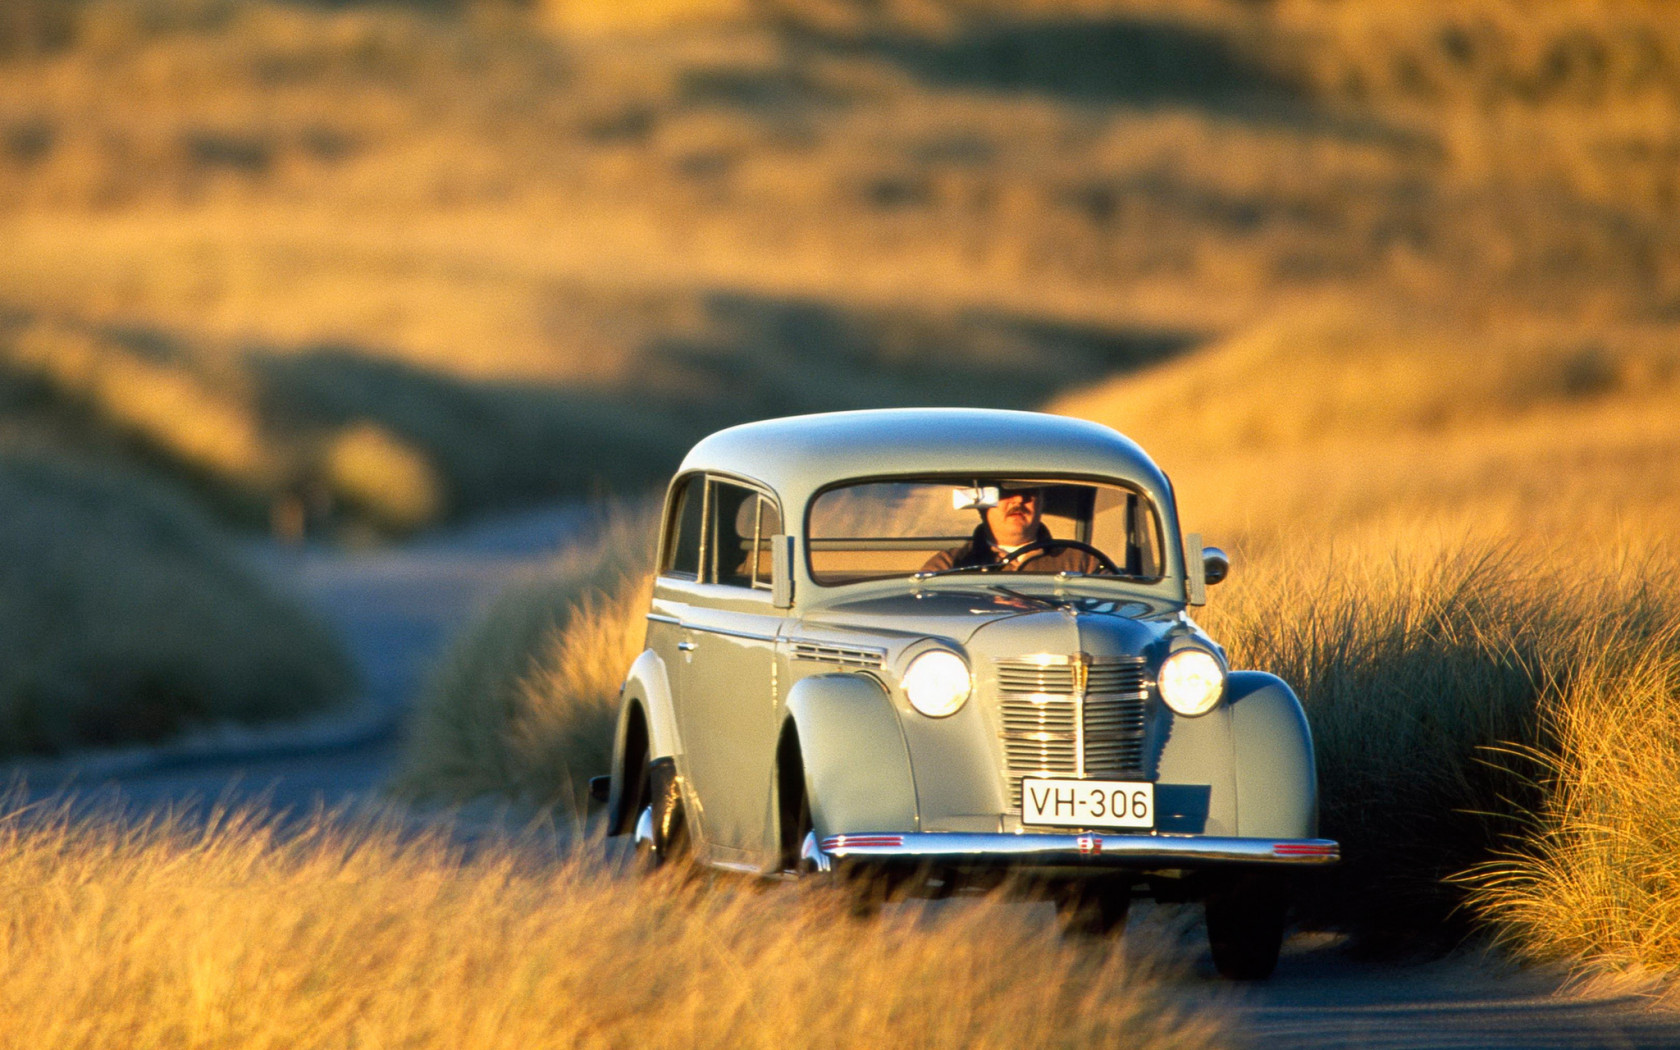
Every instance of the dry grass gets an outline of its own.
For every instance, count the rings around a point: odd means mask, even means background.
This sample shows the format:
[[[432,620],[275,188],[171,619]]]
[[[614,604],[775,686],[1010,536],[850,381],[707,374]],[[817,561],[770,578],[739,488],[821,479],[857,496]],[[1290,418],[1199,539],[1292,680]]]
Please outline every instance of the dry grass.
[[[256,397],[260,458],[291,462],[294,431],[376,425],[428,463],[440,496],[399,503],[462,513],[514,499],[639,486],[662,473],[698,433],[749,416],[796,410],[934,401],[1027,405],[1213,331],[1244,332],[1281,302],[1323,293],[1477,314],[1460,332],[1547,324],[1589,333],[1576,346],[1510,346],[1510,365],[1565,384],[1598,382],[1590,332],[1665,325],[1680,297],[1680,241],[1675,232],[1677,30],[1661,5],[1637,2],[1417,4],[1122,0],[660,0],[650,3],[550,0],[525,15],[495,3],[313,7],[249,0],[28,0],[0,29],[0,304],[92,329],[137,328],[214,358]]]
[[[407,795],[462,800],[490,792],[516,795],[541,803],[559,801],[582,813],[587,779],[609,770],[619,688],[644,643],[656,508],[607,513],[594,543],[570,552],[531,583],[513,588],[457,639],[424,688],[410,724],[396,788]]]
[[[335,519],[366,522],[395,534],[435,522],[444,509],[440,482],[428,456],[370,420],[351,421],[341,426],[289,412],[248,370],[146,332],[127,332],[38,319],[0,328],[0,380],[11,388],[8,445],[41,440],[44,431],[52,444],[138,464],[192,485],[229,516],[249,522],[265,521],[292,501],[313,500]]]
[[[190,727],[226,722],[255,723],[293,718],[329,708],[344,699],[352,681],[347,659],[325,629],[258,579],[207,521],[175,497],[147,482],[67,465],[54,459],[9,454],[0,462],[0,645],[0,753],[53,753],[79,746],[149,742]]]
[[[1540,783],[1546,800],[1523,824],[1516,842],[1466,876],[1472,908],[1498,929],[1501,940],[1523,958],[1569,963],[1583,970],[1607,970],[1665,978],[1670,988],[1680,967],[1680,815],[1673,785],[1680,774],[1680,640],[1673,615],[1643,632],[1604,631],[1583,654],[1571,680],[1553,692],[1544,711],[1549,747],[1517,756]]]
[[[370,1045],[423,1048],[691,1046],[696,1047],[1068,1047],[1116,1044],[1193,1050],[1226,1042],[1216,1014],[1189,1014],[1168,1000],[1166,977],[1141,949],[1094,953],[1057,943],[1048,923],[1032,924],[1015,908],[889,909],[880,922],[850,922],[840,901],[815,894],[625,879],[579,859],[534,865],[520,849],[487,846],[466,861],[443,841],[332,820],[282,832],[247,814],[220,814],[202,828],[183,821],[141,828],[13,811],[0,822],[0,883],[10,904],[0,928],[0,1041],[12,1046],[312,1049]]]
[[[1652,585],[1676,571],[1670,558],[1611,565],[1602,557],[1591,574],[1560,570],[1570,559],[1533,557],[1536,548],[1496,550],[1473,542],[1439,554],[1397,553],[1386,563],[1353,554],[1327,555],[1296,548],[1268,556],[1251,566],[1258,582],[1210,606],[1202,620],[1230,646],[1234,665],[1267,669],[1292,682],[1306,707],[1319,751],[1323,832],[1344,844],[1345,864],[1313,894],[1311,918],[1358,931],[1371,944],[1449,944],[1462,935],[1472,913],[1457,911],[1463,891],[1449,879],[1508,846],[1524,816],[1553,802],[1506,750],[1552,752],[1559,707],[1578,694],[1601,695],[1606,646],[1614,653],[1636,643],[1659,663],[1680,658],[1672,643],[1680,607]],[[1583,718],[1598,719],[1603,705],[1578,704]]]

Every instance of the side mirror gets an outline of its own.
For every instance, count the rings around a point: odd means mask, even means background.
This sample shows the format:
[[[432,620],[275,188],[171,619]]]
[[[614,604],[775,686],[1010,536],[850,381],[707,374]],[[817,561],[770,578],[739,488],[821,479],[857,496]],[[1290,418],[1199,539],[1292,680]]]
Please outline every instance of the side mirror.
[[[1203,567],[1203,573],[1206,585],[1211,586],[1220,583],[1228,576],[1230,567],[1229,558],[1223,550],[1217,547],[1204,547],[1202,551]]]
[[[777,534],[770,537],[772,557],[771,595],[773,608],[781,609],[792,608],[793,597],[794,536],[785,534]]]

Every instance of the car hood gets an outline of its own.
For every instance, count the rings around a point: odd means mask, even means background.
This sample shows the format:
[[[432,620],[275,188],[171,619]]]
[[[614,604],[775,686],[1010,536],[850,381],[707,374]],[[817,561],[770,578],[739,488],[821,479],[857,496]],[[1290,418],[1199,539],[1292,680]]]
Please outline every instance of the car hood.
[[[806,619],[803,629],[838,634],[861,640],[861,636],[942,637],[966,646],[977,643],[987,650],[1041,653],[1087,652],[1093,655],[1140,655],[1178,623],[1176,605],[1135,597],[1037,596],[1001,587],[869,596],[828,607]]]

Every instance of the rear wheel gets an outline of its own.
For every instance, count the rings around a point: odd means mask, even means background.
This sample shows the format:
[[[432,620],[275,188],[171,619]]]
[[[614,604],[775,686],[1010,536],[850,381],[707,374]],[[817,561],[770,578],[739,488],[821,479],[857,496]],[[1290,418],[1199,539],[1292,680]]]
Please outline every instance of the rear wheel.
[[[1238,980],[1263,980],[1271,975],[1277,963],[1283,937],[1288,900],[1286,888],[1276,877],[1253,875],[1234,879],[1211,890],[1205,901],[1206,926],[1214,965],[1223,977]]]
[[[1128,916],[1131,899],[1130,887],[1107,880],[1089,880],[1074,883],[1061,888],[1055,893],[1054,900],[1062,935],[1070,939],[1104,939],[1118,937],[1123,930]]]

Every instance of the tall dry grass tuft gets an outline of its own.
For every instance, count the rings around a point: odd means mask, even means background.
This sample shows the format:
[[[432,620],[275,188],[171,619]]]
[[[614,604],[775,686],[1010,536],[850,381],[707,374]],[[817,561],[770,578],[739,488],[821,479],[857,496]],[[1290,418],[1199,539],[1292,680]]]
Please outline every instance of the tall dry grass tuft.
[[[1671,618],[1647,631],[1601,631],[1593,650],[1583,653],[1571,681],[1557,689],[1544,713],[1549,746],[1520,756],[1534,761],[1546,801],[1516,829],[1517,839],[1497,858],[1466,874],[1471,906],[1519,956],[1540,960],[1564,960],[1582,968],[1674,977],[1680,970],[1680,796],[1674,788],[1680,781],[1680,619]]]
[[[582,813],[585,781],[608,770],[619,686],[644,643],[657,505],[604,513],[594,540],[569,551],[538,580],[509,590],[454,643],[425,686],[409,726],[402,767],[393,781],[399,791],[411,795],[461,799],[487,793],[512,794],[543,803],[562,801]]]
[[[193,1050],[232,1046],[294,1050],[351,1046],[433,1048],[808,1047],[1046,1048],[1106,1045],[1193,1050],[1225,1043],[1221,1019],[1168,1002],[1165,972],[1136,947],[1098,954],[1058,943],[1050,929],[1009,908],[889,909],[877,923],[849,922],[841,902],[824,894],[629,879],[582,860],[532,864],[531,851],[486,844],[466,860],[441,838],[328,818],[305,828],[279,828],[250,813],[216,814],[205,827],[168,819],[143,827],[13,811],[0,820],[0,890],[9,902],[0,931],[0,1043],[10,1046],[167,1046]]]
[[[1322,832],[1342,842],[1345,860],[1326,894],[1314,894],[1331,916],[1377,938],[1439,923],[1456,903],[1439,881],[1485,855],[1496,834],[1478,814],[1520,785],[1484,760],[1482,749],[1513,740],[1531,741],[1537,709],[1536,680],[1560,633],[1572,626],[1564,609],[1547,601],[1513,564],[1483,550],[1376,562],[1298,549],[1244,569],[1255,583],[1217,598],[1201,619],[1229,647],[1232,666],[1265,669],[1292,683],[1307,709],[1318,753]]]
[[[1600,668],[1631,641],[1659,653],[1673,643],[1677,609],[1649,584],[1668,575],[1660,564],[1600,556],[1588,571],[1578,560],[1472,542],[1435,553],[1396,553],[1386,561],[1285,544],[1247,570],[1253,583],[1208,607],[1203,620],[1230,647],[1233,666],[1267,669],[1290,681],[1304,702],[1317,744],[1323,832],[1343,842],[1345,862],[1313,897],[1313,918],[1353,928],[1373,945],[1416,944],[1419,936],[1449,942],[1467,931],[1469,913],[1458,910],[1464,894],[1452,877],[1507,846],[1521,816],[1551,805],[1550,791],[1508,758],[1508,751],[1549,751],[1558,728],[1559,698],[1594,691],[1606,680]]]
[[[652,574],[637,577],[623,576],[610,590],[585,592],[571,607],[563,627],[546,635],[530,670],[520,681],[520,706],[511,727],[513,752],[532,784],[571,786],[573,803],[582,808],[584,782],[611,769],[611,750],[620,690],[630,666],[645,646],[646,614],[652,595]]]

